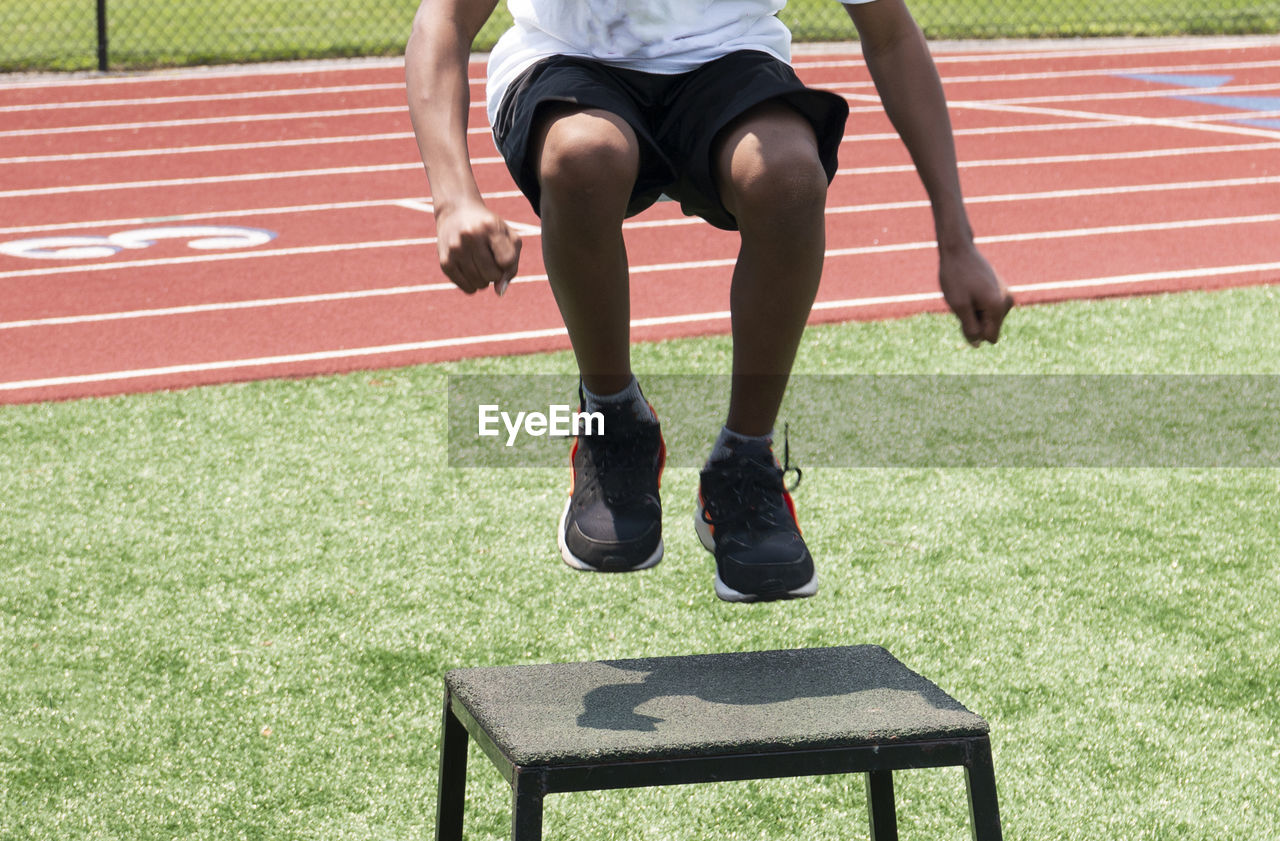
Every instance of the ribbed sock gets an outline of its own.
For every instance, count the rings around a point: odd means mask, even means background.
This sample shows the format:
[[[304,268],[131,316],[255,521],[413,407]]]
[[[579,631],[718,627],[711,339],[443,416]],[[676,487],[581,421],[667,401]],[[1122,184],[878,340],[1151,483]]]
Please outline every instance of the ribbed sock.
[[[738,433],[724,426],[720,432],[715,444],[712,449],[707,461],[708,464],[726,457],[730,454],[731,445],[754,442],[763,443],[771,447],[773,437],[773,433],[763,436],[749,436]]]
[[[603,395],[595,394],[582,385],[586,411],[595,411],[610,408],[629,407],[636,419],[651,422],[656,421],[656,415],[644,397],[637,380],[633,375],[630,382],[623,390],[613,394]]]

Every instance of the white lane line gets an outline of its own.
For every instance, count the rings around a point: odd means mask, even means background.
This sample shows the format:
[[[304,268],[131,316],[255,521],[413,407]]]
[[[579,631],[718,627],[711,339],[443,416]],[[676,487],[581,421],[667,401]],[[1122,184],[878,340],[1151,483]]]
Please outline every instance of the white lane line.
[[[409,131],[382,134],[354,135],[180,147],[166,147],[98,152],[83,152],[53,155],[0,158],[0,164],[36,164],[206,153],[216,153],[324,145],[355,144],[371,142],[412,140],[415,136]],[[1271,144],[1246,144],[1237,146],[1202,147],[1055,157],[960,161],[961,167],[979,167],[1041,163],[1049,164],[1066,162],[1115,160],[1129,157],[1194,155],[1233,151],[1260,151],[1271,148]],[[1025,132],[1050,131],[1099,126],[1083,123],[1057,123],[1032,126],[1016,126],[959,130],[952,132],[957,136],[981,136]],[[864,142],[870,140],[897,140],[897,134],[884,134],[842,137],[842,143]],[[503,160],[496,156],[472,158],[473,165],[503,164]],[[867,173],[881,171],[873,167],[841,171]],[[884,172],[899,170],[891,167]],[[1216,119],[1222,115],[1211,115]]]
[[[1168,192],[1264,186],[1280,183],[1280,176],[1227,179],[1115,186],[971,196],[965,199],[969,205]],[[216,219],[280,213],[305,212],[395,205],[417,210],[430,209],[429,199],[408,198],[362,202],[335,203],[215,213],[187,214],[162,218],[142,217],[51,226],[34,226],[0,229],[0,233],[27,233],[133,224]],[[40,268],[0,272],[0,279],[40,276],[213,261],[224,259],[246,259],[258,256],[281,256],[275,252],[261,251],[203,255],[188,257]],[[826,214],[835,215],[929,208],[927,199],[827,207]],[[695,216],[667,219],[630,221],[623,226],[626,230],[703,224]],[[311,247],[329,251],[370,247],[363,242],[345,246],[311,246],[288,250],[287,256],[304,253]],[[483,197],[488,200],[520,197],[519,190],[484,193]],[[430,244],[432,239],[397,241],[409,244]]]
[[[1097,48],[1071,49],[1055,49],[1050,41],[1043,50],[1038,48],[1000,52],[975,51],[958,54],[934,50],[933,61],[940,66],[973,63],[984,64],[1007,61],[1052,60],[1067,58],[1123,57],[1133,55],[1177,54],[1189,52],[1224,52],[1249,49],[1261,49],[1274,50],[1277,45],[1274,39],[1255,40],[1236,43],[1215,43],[1193,40],[1179,44],[1160,43],[1161,38],[1147,44],[1136,44],[1132,41],[1122,44],[1105,45]],[[861,57],[855,56],[847,59],[796,59],[793,65],[798,69],[818,69],[842,67],[865,67],[865,62]],[[1127,68],[1112,68],[1110,72],[1128,72]],[[1206,68],[1220,65],[1206,64]]]
[[[176,147],[158,147],[99,152],[84,152],[61,154],[0,158],[0,165],[37,164],[59,162],[73,162],[106,159],[161,156],[335,144],[389,141],[412,140],[415,136],[409,131],[362,135],[339,136]],[[957,137],[1104,129],[1127,127],[1124,123],[1112,122],[1075,121],[987,127],[955,128],[952,133]],[[899,142],[898,134],[891,132],[845,135],[841,143],[880,142]],[[1179,118],[1185,120],[1207,120],[1222,119],[1219,114]],[[486,162],[497,158],[479,158]],[[10,229],[0,229],[1,234]]]
[[[187,305],[117,312],[51,317],[0,322],[0,330],[70,325],[196,314],[212,312],[347,301],[375,297],[448,291],[456,288],[449,282],[434,283],[260,299]],[[982,236],[977,238],[978,243],[984,245],[1209,228],[1280,222],[1280,213],[1249,216],[1199,219]],[[903,252],[933,249],[937,244],[931,240],[826,250],[827,258]],[[696,261],[633,266],[632,273],[640,274],[733,266],[734,257]],[[434,237],[418,240],[394,241],[372,247],[433,244]],[[514,283],[546,282],[546,274],[519,276]],[[533,226],[526,226],[525,236],[536,236],[540,232]],[[279,254],[263,256],[288,256],[297,250],[278,249]],[[188,262],[206,262],[197,258]]]
[[[207,220],[213,218],[237,218],[305,213],[392,206],[404,201],[415,201],[419,199],[405,198],[339,202],[198,212],[161,216],[139,216],[113,219],[5,227],[0,228],[0,235],[33,233],[146,224],[152,224]],[[515,190],[509,193],[486,193],[486,199],[519,195]]]
[[[1257,137],[1276,137],[1279,130],[1241,125],[1242,121],[1277,118],[1279,111],[1220,110],[1212,113],[1163,118],[1119,113],[1084,111],[1012,104],[986,100],[950,100],[948,104],[953,113],[960,109],[1074,118],[1094,123],[1080,128],[1132,127],[1149,126],[1189,129],[1218,133]],[[883,112],[879,106],[850,107],[850,114],[870,114]],[[1005,133],[1017,131],[1018,126],[1001,129]],[[996,133],[996,130],[982,129],[982,133]],[[846,98],[857,99],[857,95],[846,95]]]
[[[412,238],[392,241],[322,245],[141,260],[35,268],[0,272],[0,279],[33,277],[198,263],[336,252],[383,247],[397,247],[434,244],[435,238]],[[966,198],[966,203],[972,205],[1180,191],[1215,190],[1237,187],[1250,187],[1280,184],[1280,176],[1181,182],[1169,182],[1146,185],[1113,186],[1034,192],[983,195]],[[828,215],[838,215],[924,208],[930,207],[926,199],[830,207],[826,211]],[[671,219],[628,222],[624,227],[631,229],[702,224],[696,216]],[[519,192],[511,191],[500,194],[485,194],[486,198],[519,196]],[[644,269],[632,268],[633,273]]]
[[[111,151],[22,156],[0,158],[0,165],[34,164],[190,154],[334,144],[410,140],[415,138],[411,130],[376,134],[285,139],[266,141],[188,146],[142,148]],[[1078,122],[953,129],[955,136],[978,136],[1017,133],[1054,132],[1070,130],[1112,128],[1116,125]],[[844,136],[843,143],[891,141],[898,141],[898,135],[892,132]],[[1221,116],[1216,114],[1205,119]]]
[[[1261,84],[1228,85],[1204,88],[1190,88],[1176,87],[1115,92],[1082,93],[1002,98],[994,98],[983,101],[993,105],[1029,105],[1082,102],[1136,100],[1153,99],[1171,99],[1194,96],[1216,96],[1224,94],[1271,92],[1280,90],[1280,82]]]
[[[1052,95],[1057,98],[1037,98],[1033,101],[1074,101],[1099,98],[1104,99],[1122,99],[1167,96],[1183,96],[1202,91],[1217,93],[1275,89],[1280,83],[1259,83],[1230,87],[1224,86],[1205,88],[1151,87],[1138,80],[1123,78],[1136,75],[1184,74],[1250,69],[1280,69],[1280,61],[1261,61],[1188,66],[1171,66],[1116,69],[1112,68],[1095,68],[1076,70],[958,76],[941,75],[944,85],[949,87],[966,84],[1006,84],[1010,82],[1057,80],[1068,78],[1101,78],[1140,86],[1128,91],[1064,94]],[[874,83],[866,80],[809,83],[811,87],[839,92],[874,88]]]
[[[151,129],[188,127],[308,119],[321,119],[390,114],[404,114],[407,121],[407,111],[401,107],[371,107],[366,108],[308,112],[298,112],[101,124],[94,124],[0,131],[0,138],[23,138],[84,133],[133,132]],[[956,134],[987,134],[1105,128],[1111,124],[1128,125],[1150,124],[1125,115],[1044,109],[1040,113],[1074,117],[1081,122],[1042,124],[1036,125],[983,127],[957,130]],[[1177,119],[1186,121],[1240,119],[1269,115],[1218,111],[1210,113],[1184,116]],[[874,114],[883,112],[877,97],[846,94],[846,98],[873,103],[869,106],[850,109],[853,114]],[[953,108],[983,109],[984,101],[953,99],[948,104]],[[493,131],[486,124],[468,128],[468,136],[489,136]],[[883,133],[852,137],[857,140],[897,139],[895,134]],[[990,105],[985,110],[1017,112],[1017,107],[1010,105]],[[168,147],[160,147],[155,150],[137,150],[141,153],[164,153]],[[308,138],[300,138],[297,143],[315,142]],[[1036,109],[1027,108],[1023,113],[1037,113]]]
[[[260,122],[325,118],[339,118],[396,113],[407,113],[407,107],[370,107],[354,109],[339,109],[320,111],[260,114],[144,121],[136,121],[124,123],[107,123],[0,131],[0,138],[17,137],[23,138],[52,135],[120,131],[136,131],[145,129],[183,127]]]
[[[273,122],[302,119],[337,118],[386,114],[401,114],[407,122],[409,115],[407,105],[398,105],[305,112],[282,112],[267,114],[228,115],[166,120],[143,121],[130,123],[94,124],[18,129],[0,132],[0,138],[16,137],[21,138],[90,132],[215,125],[268,121]],[[470,128],[468,134],[490,133],[490,128]],[[484,110],[484,103],[472,101],[470,108],[474,110]]]
[[[159,96],[118,99],[98,99],[39,102],[0,106],[0,113],[13,112],[67,110],[94,108],[112,108],[222,101],[241,102],[260,99],[390,91],[402,91],[405,83],[399,81],[387,83],[374,83],[236,91],[220,93]],[[1162,65],[1119,69],[1111,68],[1097,68],[1001,74],[942,76],[945,84],[975,84],[1072,78],[1113,77],[1131,75],[1180,74],[1278,68],[1280,61],[1241,61],[1193,65]],[[853,67],[862,66],[861,62],[847,62],[815,63],[801,62],[796,64],[798,69]],[[838,89],[873,87],[870,81],[816,83],[819,88]],[[483,85],[484,79],[471,79],[472,84]]]
[[[965,109],[1080,119],[1129,126],[1151,126],[1244,136],[1273,138],[1277,137],[1277,130],[1209,122],[1214,120],[1231,121],[1261,117],[1263,112],[1234,112],[1222,111],[1214,114],[1172,118],[1150,117],[1047,107],[965,100],[949,102],[951,109]]]
[[[5,322],[0,322],[0,330],[56,326],[63,326],[173,316],[325,303],[412,294],[418,294],[455,288],[452,283],[432,283],[341,292],[187,305],[129,311],[31,319]]]
[[[293,96],[330,93],[396,89],[403,86],[398,83],[385,83],[218,94],[160,97],[125,100],[95,100],[0,106],[0,112],[32,110],[63,110],[81,107],[126,106]],[[354,109],[296,114],[290,112],[262,115],[242,115],[120,124],[54,127],[0,132],[0,137],[24,137],[63,133],[107,131],[117,127],[130,130],[143,127],[172,127],[246,121],[298,119],[312,117],[391,113],[407,113],[407,104],[389,107]],[[1125,75],[1134,74],[1203,72],[1220,70],[1280,67],[1280,62],[1252,61],[1248,62],[1228,62],[1180,67],[1176,65],[1132,68],[1108,68],[1053,72],[1016,74],[993,74],[943,77],[946,84],[990,83],[1051,78]],[[1087,101],[1098,99],[1134,99],[1185,96],[1187,91],[1180,89],[1143,89],[1126,92],[1113,92],[1097,94],[1071,94],[996,100],[1013,104],[1027,104]],[[1278,84],[1263,84],[1228,86],[1204,90],[1216,93],[1273,90]],[[839,90],[875,87],[868,80],[831,83],[815,83],[816,87]],[[845,66],[841,63],[800,63],[795,66],[802,68]],[[470,102],[471,109],[481,110],[486,106],[482,100]],[[877,97],[848,94],[861,101],[875,101]],[[483,79],[470,79],[472,84],[483,85]]]
[[[309,362],[339,360],[427,350],[438,348],[457,347],[495,342],[507,342],[567,335],[566,330],[562,327],[388,345],[281,355],[276,356],[176,365],[90,374],[4,382],[0,382],[0,391],[8,391],[159,377],[171,375],[241,369]]]
[[[66,74],[5,82],[8,89],[20,89],[130,86],[158,82],[261,77],[396,70],[403,68],[403,57],[389,59],[325,60],[191,68],[111,76]],[[1111,39],[1101,45],[1085,47],[1059,47],[1064,41],[1048,40],[1030,47],[1022,47],[1007,52],[978,50],[956,53],[936,49],[932,58],[940,65],[1077,58],[1114,57],[1137,55],[1230,52],[1276,48],[1276,41],[1270,38],[1238,38],[1209,41],[1191,39],[1179,42],[1156,39],[1142,43],[1131,41],[1118,43]],[[798,55],[794,64],[799,69],[818,69],[828,67],[866,66],[854,47],[844,50],[851,58],[828,59],[822,58],[806,59]],[[482,73],[487,56],[478,54],[471,57],[472,69]],[[483,76],[469,78],[471,84],[484,84]],[[1125,72],[1125,68],[1117,68],[1114,72]]]
[[[110,108],[222,101],[244,101],[254,99],[342,94],[393,90],[404,91],[404,83],[378,83],[332,86],[201,94],[144,97],[131,99],[63,101],[0,106],[0,113],[13,112],[61,110],[92,108]]]
[[[126,75],[89,75],[51,78],[47,76],[31,80],[6,83],[7,88],[39,88],[96,87],[175,81],[189,82],[213,79],[265,77],[287,75],[304,76],[331,72],[352,73],[368,70],[385,70],[403,67],[403,57],[390,59],[324,60],[183,68]],[[472,64],[483,65],[483,58],[473,57]]]
[[[1076,290],[1090,288],[1129,286],[1139,284],[1280,271],[1280,262],[1265,263],[1127,274],[1070,280],[1010,285],[1010,292],[1017,293]],[[821,311],[837,310],[882,305],[944,300],[940,291],[905,295],[857,298],[814,302],[813,310]]]
[[[332,361],[489,344],[502,344],[534,339],[562,337],[568,335],[563,327],[475,335],[387,345],[321,351],[112,371],[87,374],[0,382],[0,391],[14,391],[154,378],[175,375],[279,366],[301,363]],[[1087,288],[1120,287],[1148,283],[1280,271],[1280,262],[1220,266],[1208,268],[1130,274],[1026,284],[1010,286],[1013,293],[1075,290]],[[941,293],[931,292],[889,296],[873,296],[815,302],[813,309],[821,312],[941,300]],[[632,319],[632,328],[726,321],[731,317],[729,311],[715,311]]]
[[[95,152],[85,152],[0,158],[0,165],[17,164],[37,164],[177,155],[303,147],[307,146],[381,142],[413,139],[414,133],[407,131],[389,133],[284,139],[265,141],[171,147],[162,147]]]
[[[955,137],[970,136],[984,136],[1026,133],[1076,131],[1140,127],[1129,123],[1118,121],[1082,121],[1074,122],[1000,126],[952,129]],[[896,140],[897,134],[887,132],[854,137],[845,137],[845,142]],[[1219,113],[1180,117],[1180,121],[1195,122],[1202,121],[1207,123],[1224,119],[1224,113]],[[1256,114],[1245,114],[1245,119],[1259,116]]]
[[[407,106],[380,106],[376,107],[339,109],[305,112],[287,112],[162,120],[49,127],[0,131],[0,138],[26,138],[53,135],[123,131],[135,131],[159,128],[189,127],[311,119],[342,119],[361,116],[395,114],[402,115],[407,125],[408,115]],[[487,126],[468,129],[468,134],[490,134],[491,130]]]
[[[61,266],[0,272],[0,279],[49,276],[111,270],[116,268],[129,269],[241,260],[259,259],[357,251],[374,249],[430,245],[436,242],[435,237],[423,237],[392,240],[341,243],[248,251],[241,251],[167,258],[122,261],[117,263],[100,263],[71,266]]]
[[[1139,75],[1175,74],[1180,75],[1210,73],[1220,74],[1226,71],[1235,71],[1251,69],[1280,69],[1280,60],[1252,61],[1209,63],[1193,65],[1182,65],[1178,64],[1128,68],[1095,68],[1016,73],[958,76],[942,76],[944,84],[1001,83],[1013,81],[1055,80],[1064,78],[1121,77]]]
[[[191,68],[113,76],[62,74],[6,82],[6,89],[23,89],[131,86],[159,82],[283,76],[302,76],[338,73],[378,72],[403,69],[403,57],[386,59],[324,60]],[[985,65],[998,62],[1168,54],[1230,52],[1276,48],[1276,41],[1270,38],[1237,38],[1210,42],[1193,39],[1175,43],[1160,38],[1144,43],[1109,41],[1097,46],[1061,48],[1062,41],[1050,40],[1006,52],[979,50],[956,53],[935,49],[933,59],[939,66],[974,63]],[[820,69],[830,67],[857,67],[866,65],[854,45],[843,51],[849,58],[822,58],[806,59],[798,55],[794,63],[796,69]],[[471,58],[472,68],[482,73],[487,57],[478,53]],[[469,78],[472,85],[484,85],[483,75]],[[1115,68],[1111,72],[1127,72],[1127,68]],[[1207,69],[1218,65],[1203,65]]]
[[[389,114],[409,114],[406,105],[299,112],[279,112],[267,114],[232,115],[179,119],[32,128],[0,131],[0,138],[27,138],[53,135],[184,127],[307,119],[336,118]],[[1189,91],[1175,88],[1093,95],[1089,94],[1031,97],[990,101],[995,104],[1048,104],[1056,102],[1084,102],[1102,99],[1134,99],[1187,96]],[[1275,90],[1280,84],[1246,85],[1205,89],[1208,93],[1223,93],[1237,91]],[[855,109],[855,113],[871,113],[877,110],[879,98],[873,94],[842,93],[846,98],[854,101],[872,103],[874,107]],[[845,84],[817,85],[839,91],[856,87],[871,87],[871,83],[856,82]],[[489,134],[492,130],[485,125],[468,129],[468,134]],[[483,110],[484,102],[470,102],[471,110]],[[12,106],[9,110],[23,111],[27,106]]]
[[[298,170],[108,183],[96,183],[0,191],[0,198],[21,198],[114,190],[148,189],[237,182],[242,183],[284,179],[360,174],[377,174],[389,172],[414,170],[421,167],[421,161],[377,165],[338,167]],[[1261,143],[1219,147],[1196,147],[1088,155],[1058,156],[960,161],[959,165],[964,168],[1057,164],[1075,162],[1116,160],[1220,153],[1226,151],[1260,151],[1273,148],[1273,144]],[[896,165],[885,167],[867,167],[838,170],[839,174],[870,174],[899,172],[911,170],[910,165]],[[503,164],[503,158],[496,156],[478,156],[472,159],[472,164],[478,166]],[[1278,134],[1270,129],[1238,131],[1233,125],[1229,134],[1247,134],[1274,138]],[[1124,117],[1113,120],[1127,125],[1152,123],[1153,119]],[[1209,128],[1201,125],[1182,125],[1182,121],[1159,120],[1154,121],[1163,124],[1177,123],[1179,128]],[[1010,106],[986,106],[996,110]],[[971,103],[960,103],[958,107],[970,107]]]
[[[1137,151],[1090,154],[1074,154],[960,161],[958,165],[961,169],[1021,166],[1057,165],[1071,163],[1087,163],[1206,155],[1280,150],[1280,141],[1260,143],[1136,150]],[[859,167],[836,170],[838,175],[861,175],[915,172],[915,167],[910,164],[870,167]]]
[[[287,171],[266,172],[108,183],[70,185],[55,187],[0,191],[0,198],[16,198],[125,190],[173,187],[185,187],[208,184],[243,183],[273,180],[359,174],[372,174],[422,169],[421,161],[380,165],[335,167]]]

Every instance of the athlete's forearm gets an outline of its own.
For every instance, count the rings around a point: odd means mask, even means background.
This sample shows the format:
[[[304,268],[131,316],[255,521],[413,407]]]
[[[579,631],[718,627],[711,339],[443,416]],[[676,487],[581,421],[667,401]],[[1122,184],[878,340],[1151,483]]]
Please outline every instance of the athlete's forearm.
[[[470,95],[468,78],[470,45],[497,1],[469,2],[465,0],[424,0],[416,15],[405,58],[409,110],[421,156],[425,166],[437,214],[452,205],[481,198],[466,146]]]
[[[861,33],[864,55],[886,112],[909,152],[930,200],[940,247],[967,246],[972,243],[972,233],[964,206],[958,175],[953,136],[942,86],[923,35],[900,0],[876,0],[864,5],[845,6]]]

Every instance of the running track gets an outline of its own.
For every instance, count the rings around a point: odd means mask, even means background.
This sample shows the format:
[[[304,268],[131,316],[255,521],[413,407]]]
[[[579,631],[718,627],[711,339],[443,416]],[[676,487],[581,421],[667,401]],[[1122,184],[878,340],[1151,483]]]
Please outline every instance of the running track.
[[[445,281],[436,263],[428,190],[409,128],[399,63],[380,62],[166,72],[141,76],[15,79],[0,85],[0,403],[29,402],[279,376],[297,376],[567,347],[540,261],[537,221],[498,161],[479,106],[474,109],[471,146],[481,184],[496,209],[521,226],[526,238],[521,273],[506,296],[464,296]],[[1280,38],[1241,41],[1062,43],[997,52],[974,46],[943,49],[936,55],[950,101],[970,210],[983,247],[1023,304],[1072,298],[1280,282]],[[812,321],[883,318],[939,309],[929,214],[914,172],[879,107],[864,65],[855,53],[804,53],[795,59],[803,79],[848,96],[853,111],[829,203],[827,268]],[[724,332],[734,239],[661,204],[627,224],[636,339]],[[480,97],[483,64],[475,63],[473,96]]]

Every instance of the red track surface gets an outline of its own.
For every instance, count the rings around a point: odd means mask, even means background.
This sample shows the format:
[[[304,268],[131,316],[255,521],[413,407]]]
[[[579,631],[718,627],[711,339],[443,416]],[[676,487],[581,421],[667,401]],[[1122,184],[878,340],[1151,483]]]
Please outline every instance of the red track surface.
[[[534,214],[514,190],[475,109],[472,148],[481,185],[499,211],[529,226],[520,275],[505,298],[461,295],[437,267],[427,186],[409,128],[399,65],[367,64],[195,71],[147,76],[18,81],[0,87],[0,404],[77,397],[276,376],[293,376],[567,347],[541,265]],[[951,105],[971,214],[985,251],[1024,303],[1280,281],[1280,39],[1240,42],[1053,45],[1016,53],[950,50],[937,55]],[[829,202],[827,267],[813,321],[883,318],[942,308],[936,287],[929,212],[915,174],[880,109],[864,66],[854,53],[797,56],[801,77],[849,96],[853,113]],[[664,203],[628,224],[637,340],[725,331],[728,282],[736,241]],[[53,237],[96,238],[177,226],[231,226],[272,231],[268,243],[195,249],[187,238],[119,238],[102,256],[51,257],[14,244]],[[1198,79],[1133,79],[1122,74],[1194,76]]]

